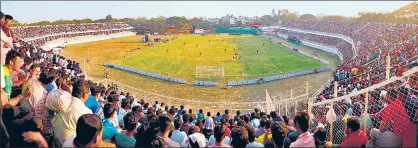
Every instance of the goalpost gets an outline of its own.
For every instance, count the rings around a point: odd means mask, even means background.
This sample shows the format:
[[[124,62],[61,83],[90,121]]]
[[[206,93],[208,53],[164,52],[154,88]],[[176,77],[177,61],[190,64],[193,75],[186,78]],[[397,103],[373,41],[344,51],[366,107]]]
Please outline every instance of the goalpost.
[[[197,65],[196,68],[196,78],[208,78],[219,77],[223,78],[224,76],[224,67],[222,66],[201,66]]]

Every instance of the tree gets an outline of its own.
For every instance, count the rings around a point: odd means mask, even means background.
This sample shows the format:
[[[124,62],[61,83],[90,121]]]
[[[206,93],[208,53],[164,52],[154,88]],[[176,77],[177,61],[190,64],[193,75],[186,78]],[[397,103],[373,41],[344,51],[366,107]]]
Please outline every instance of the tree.
[[[328,15],[326,16],[325,16],[321,19],[324,21],[345,21],[349,20],[349,19],[343,16],[337,15]]]
[[[394,17],[391,19],[394,19],[396,23],[407,23],[418,24],[418,2],[411,2],[411,3],[396,10],[389,14],[388,13],[388,17]]]
[[[112,22],[113,18],[110,14],[105,17],[106,22]]]
[[[166,19],[166,24],[170,26],[174,26],[176,28],[190,28],[187,26],[191,23],[188,22],[190,21],[185,18],[186,17],[181,17],[173,16],[175,17],[170,17]]]
[[[12,21],[12,27],[21,26],[21,23],[18,21],[14,19]]]
[[[315,16],[311,14],[302,14],[304,15],[299,16],[299,20],[317,20],[316,16]]]
[[[263,25],[267,26],[272,25],[276,22],[271,15],[264,15],[260,18],[263,24]]]
[[[355,21],[362,22],[387,22],[387,19],[388,17],[393,18],[393,16],[389,16],[390,14],[381,13],[371,12],[361,12],[357,14],[360,16],[356,18],[355,17]]]
[[[279,19],[283,22],[287,22],[291,20],[296,20],[298,18],[296,13],[293,12],[287,9],[281,9],[283,10],[279,10],[280,15],[279,15],[278,19]]]
[[[195,17],[189,20],[189,21],[192,27],[191,32],[195,32],[193,31],[198,28],[203,28],[208,26],[204,24],[206,23],[203,21],[203,18],[199,18]]]

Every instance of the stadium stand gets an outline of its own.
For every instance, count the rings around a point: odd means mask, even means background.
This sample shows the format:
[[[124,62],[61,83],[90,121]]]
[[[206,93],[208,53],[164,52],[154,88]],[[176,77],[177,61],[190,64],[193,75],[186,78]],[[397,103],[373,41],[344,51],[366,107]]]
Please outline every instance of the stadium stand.
[[[294,35],[306,40],[337,47],[345,57],[343,62],[333,74],[333,82],[322,91],[317,98],[299,97],[272,101],[267,93],[265,108],[255,107],[252,111],[231,113],[227,108],[223,114],[209,110],[205,113],[202,109],[192,110],[201,102],[186,100],[179,102],[158,102],[157,98],[139,98],[132,94],[137,92],[120,91],[120,85],[96,83],[86,79],[78,63],[42,49],[46,42],[64,37],[84,36],[90,34],[108,34],[120,32],[129,26],[123,23],[82,24],[12,28],[4,25],[4,13],[1,14],[2,37],[1,44],[2,67],[1,76],[1,98],[0,123],[1,147],[149,147],[299,147],[303,146],[318,147],[340,146],[345,147],[416,147],[416,130],[417,120],[418,71],[416,62],[418,53],[416,36],[418,32],[418,26],[398,24],[309,21],[290,21],[283,26],[346,35],[352,37],[359,49],[359,57],[353,58],[353,49],[343,41],[330,37],[284,31],[279,33]],[[218,102],[207,102],[220,108]],[[229,101],[227,105],[236,104]]]

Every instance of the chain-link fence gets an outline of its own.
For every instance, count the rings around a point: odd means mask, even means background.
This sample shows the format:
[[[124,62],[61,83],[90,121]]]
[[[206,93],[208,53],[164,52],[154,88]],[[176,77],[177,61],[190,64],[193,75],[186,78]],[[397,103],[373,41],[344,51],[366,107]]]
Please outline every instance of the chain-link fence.
[[[169,106],[177,106],[184,105],[186,109],[193,109],[193,112],[203,108],[204,112],[210,111],[213,115],[217,112],[222,112],[226,109],[232,111],[239,110],[244,113],[252,111],[255,107],[265,111],[276,110],[281,115],[286,115],[291,120],[297,111],[306,111],[310,113],[311,117],[311,130],[314,131],[316,127],[320,126],[325,127],[327,134],[327,140],[331,141],[335,144],[340,144],[344,141],[346,134],[345,125],[349,117],[353,116],[358,117],[361,125],[360,129],[368,135],[369,139],[368,146],[377,146],[373,144],[375,137],[383,132],[392,133],[395,137],[391,138],[400,145],[395,146],[410,146],[406,137],[412,137],[416,136],[416,132],[415,127],[418,120],[417,114],[418,104],[418,67],[407,68],[409,69],[400,75],[397,74],[389,77],[379,83],[357,91],[353,91],[343,96],[339,96],[340,87],[338,82],[334,82],[332,86],[334,99],[324,100],[320,102],[316,102],[315,98],[310,97],[308,93],[308,84],[304,87],[298,87],[294,89],[270,96],[266,92],[266,101],[252,102],[215,102],[179,99],[141,90],[109,80],[100,81],[101,83],[110,84],[110,83],[117,84],[120,91],[129,92],[138,100],[142,99],[149,103],[154,103],[154,101],[164,102]]]
[[[345,124],[347,121],[348,117],[354,116],[358,117],[361,125],[360,129],[367,134],[370,139],[368,145],[371,146],[375,146],[373,139],[379,134],[384,132],[389,133],[394,133],[395,137],[392,138],[393,142],[398,142],[392,144],[399,146],[410,146],[405,137],[411,137],[415,140],[416,134],[415,125],[417,122],[417,114],[418,102],[417,98],[418,92],[418,83],[417,79],[418,75],[418,66],[403,73],[403,76],[395,76],[380,83],[359,91],[333,99],[320,102],[313,104],[311,113],[312,119],[312,128],[318,127],[320,125],[326,128],[327,134],[327,140],[331,141],[335,144],[341,144],[345,137]],[[338,90],[338,83],[334,83],[334,96],[337,96]]]
[[[143,90],[130,86],[114,81],[107,79],[96,82],[98,83],[102,83],[106,85],[112,85],[117,86],[117,90],[124,92],[129,92],[131,96],[135,96],[134,97],[137,101],[142,100],[148,103],[153,104],[156,100],[160,103],[164,102],[168,106],[173,106],[178,107],[182,104],[186,110],[192,109],[196,113],[199,109],[203,109],[204,112],[210,111],[213,115],[217,112],[223,113],[227,109],[233,111],[239,110],[243,113],[250,112],[257,108],[263,111],[267,110],[266,109],[266,101],[242,102],[232,102],[228,101],[222,102],[215,102],[199,100],[185,99],[172,97]]]

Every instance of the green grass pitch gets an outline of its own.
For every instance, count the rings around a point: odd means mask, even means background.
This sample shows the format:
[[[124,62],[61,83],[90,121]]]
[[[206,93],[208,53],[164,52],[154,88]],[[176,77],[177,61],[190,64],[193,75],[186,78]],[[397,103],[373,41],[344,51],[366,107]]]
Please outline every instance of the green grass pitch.
[[[277,75],[316,68],[320,68],[323,64],[316,60],[304,56],[276,43],[270,43],[269,39],[261,36],[179,36],[178,38],[167,43],[157,43],[152,47],[139,53],[114,61],[112,63],[163,75],[185,79],[189,82],[196,80],[207,80],[224,82],[237,80],[258,78],[260,77]],[[225,69],[225,76],[222,78],[216,78],[204,79],[195,77],[196,69],[196,65],[205,66],[223,66]],[[235,60],[232,56],[236,56]]]

